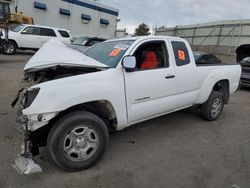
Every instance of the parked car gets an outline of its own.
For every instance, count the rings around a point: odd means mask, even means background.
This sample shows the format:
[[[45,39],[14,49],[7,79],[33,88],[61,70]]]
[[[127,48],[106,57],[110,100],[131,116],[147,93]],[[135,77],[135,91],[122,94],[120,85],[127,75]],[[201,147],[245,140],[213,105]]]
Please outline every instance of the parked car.
[[[70,44],[67,46],[69,47],[76,50],[80,52],[84,52],[86,49],[95,44],[105,41],[105,39],[94,37],[80,37],[76,39]]]
[[[69,44],[71,39],[71,36],[69,31],[62,29],[50,27],[36,25],[32,25],[20,24],[10,30],[8,34],[9,41],[5,48],[3,49],[3,53],[6,54],[11,55],[15,54],[18,49],[23,50],[29,50],[27,49],[35,50],[39,49],[43,44],[47,42],[51,39],[57,39],[67,44]],[[3,38],[6,36],[4,35],[1,37]]]
[[[51,157],[58,166],[66,170],[75,171],[89,168],[97,162],[102,156],[107,147],[109,138],[109,131],[120,130],[143,121],[196,105],[200,109],[202,117],[210,122],[219,118],[225,104],[229,103],[229,96],[237,91],[240,80],[241,68],[239,64],[229,65],[204,66],[196,65],[191,47],[184,38],[148,36],[110,40],[95,45],[87,50],[83,54],[69,48],[62,44],[50,42],[43,46],[29,61],[24,68],[26,80],[35,84],[18,92],[20,97],[18,118],[25,137],[23,154],[16,161],[16,167],[21,172],[26,174],[41,170],[38,165],[33,162],[31,156],[39,155],[39,147],[47,145]],[[12,105],[18,101],[18,96]]]
[[[246,57],[244,58],[239,62],[242,68],[241,81],[241,85],[243,86],[250,87],[250,57]]]
[[[221,63],[221,60],[213,54],[209,53],[201,52],[193,52],[196,64],[216,64]]]

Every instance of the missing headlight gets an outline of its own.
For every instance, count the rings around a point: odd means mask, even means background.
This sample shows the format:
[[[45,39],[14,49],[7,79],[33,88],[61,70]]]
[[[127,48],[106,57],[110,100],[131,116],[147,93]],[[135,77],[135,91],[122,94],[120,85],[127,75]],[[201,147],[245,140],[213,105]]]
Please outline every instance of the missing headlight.
[[[40,90],[40,88],[35,88],[26,92],[25,97],[24,109],[29,107],[33,102],[38,94]]]

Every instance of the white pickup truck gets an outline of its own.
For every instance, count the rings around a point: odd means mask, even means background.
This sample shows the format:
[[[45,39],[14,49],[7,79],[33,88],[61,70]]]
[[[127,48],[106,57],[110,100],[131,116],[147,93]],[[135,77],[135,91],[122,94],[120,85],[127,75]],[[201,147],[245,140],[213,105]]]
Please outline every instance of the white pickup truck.
[[[99,160],[107,147],[109,138],[109,131],[120,130],[137,123],[182,109],[196,105],[204,118],[209,121],[216,120],[220,115],[225,104],[229,103],[229,96],[238,90],[241,72],[241,65],[214,64],[196,65],[191,48],[185,39],[170,37],[152,37],[129,38],[110,40],[96,45],[87,50],[83,54],[67,47],[62,43],[54,41],[48,42],[31,58],[24,68],[25,74],[25,80],[32,85],[28,88],[21,90],[13,105],[15,105],[20,97],[18,118],[25,136],[22,154],[16,160],[15,167],[22,173],[28,174],[42,170],[31,158],[39,153],[39,147],[46,146],[54,162],[60,167],[66,170],[75,171],[89,168]]]

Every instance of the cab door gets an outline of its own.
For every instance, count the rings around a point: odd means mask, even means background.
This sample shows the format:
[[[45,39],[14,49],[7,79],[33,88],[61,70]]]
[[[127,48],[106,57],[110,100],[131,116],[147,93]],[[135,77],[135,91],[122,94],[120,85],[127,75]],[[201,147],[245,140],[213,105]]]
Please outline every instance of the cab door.
[[[147,119],[166,113],[175,109],[176,108],[175,91],[175,70],[171,65],[169,61],[169,57],[167,49],[166,41],[162,40],[156,40],[152,41],[142,42],[132,51],[131,55],[135,56],[137,62],[136,69],[132,72],[126,72],[124,69],[125,86],[127,102],[128,116],[128,120],[129,124],[135,123]]]
[[[200,84],[199,85],[200,80],[197,79],[197,69],[191,49],[187,42],[182,41],[184,40],[178,39],[171,40],[171,45],[173,50],[173,54],[175,61],[173,62],[175,66],[176,76],[176,97],[177,103],[176,105],[178,109],[187,107],[193,105],[198,96]]]

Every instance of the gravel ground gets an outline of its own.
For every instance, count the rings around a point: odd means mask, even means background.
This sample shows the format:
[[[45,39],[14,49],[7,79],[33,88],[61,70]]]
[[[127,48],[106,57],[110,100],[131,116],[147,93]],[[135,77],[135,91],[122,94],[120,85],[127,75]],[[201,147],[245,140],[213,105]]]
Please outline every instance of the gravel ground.
[[[20,152],[20,145],[22,141],[22,137],[15,129],[14,113],[10,107],[10,104],[20,86],[20,80],[23,74],[22,70],[25,63],[31,57],[32,53],[24,53],[13,56],[6,56],[0,55],[0,153],[0,188],[24,188],[35,187],[48,188],[55,187],[65,188],[82,187],[122,187],[126,188],[135,187],[202,188],[250,188],[250,141],[249,137],[250,133],[250,89],[242,89],[231,97],[230,104],[226,106],[219,120],[214,122],[208,122],[203,120],[194,112],[190,109],[185,110],[148,121],[131,127],[119,132],[112,133],[110,136],[110,144],[108,149],[101,161],[91,169],[85,171],[73,173],[66,172],[61,170],[55,166],[49,157],[46,149],[42,149],[41,155],[35,159],[43,167],[44,173],[27,176],[22,176],[16,173],[11,164],[16,155]]]

